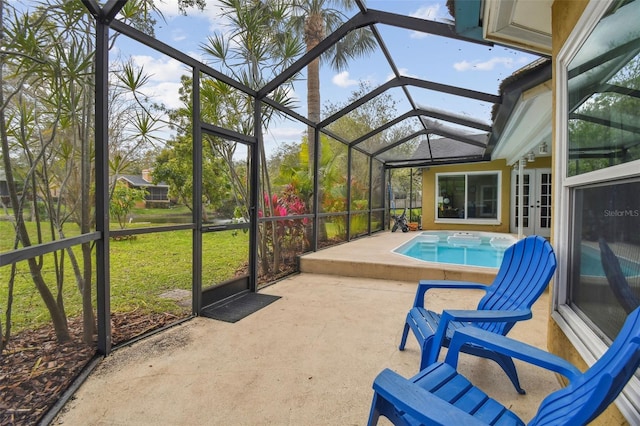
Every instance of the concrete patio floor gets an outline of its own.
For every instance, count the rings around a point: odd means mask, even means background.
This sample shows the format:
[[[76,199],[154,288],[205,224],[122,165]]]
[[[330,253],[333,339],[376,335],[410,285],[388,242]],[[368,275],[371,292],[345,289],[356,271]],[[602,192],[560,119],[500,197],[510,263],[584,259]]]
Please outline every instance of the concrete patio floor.
[[[279,295],[280,299],[236,323],[227,323],[200,317],[113,352],[101,362],[59,414],[52,424],[86,425],[361,425],[366,423],[372,396],[371,384],[382,368],[390,368],[407,377],[418,372],[419,350],[412,335],[403,353],[397,349],[406,312],[413,302],[416,280],[363,278],[304,272],[263,289],[264,293]],[[534,414],[542,398],[560,387],[553,373],[516,361],[525,395],[518,395],[501,369],[491,361],[463,355],[459,368],[471,381],[528,421]],[[546,329],[549,301],[546,292],[534,306],[533,319],[517,325],[509,335],[542,348],[546,348]],[[439,291],[428,295],[427,306],[436,310],[444,308],[473,308],[483,293],[478,291]],[[380,247],[382,239],[394,243],[407,238],[385,232],[337,247],[339,256],[353,243],[366,247]],[[330,260],[331,249],[320,252]],[[335,267],[325,266],[325,271],[335,272]]]

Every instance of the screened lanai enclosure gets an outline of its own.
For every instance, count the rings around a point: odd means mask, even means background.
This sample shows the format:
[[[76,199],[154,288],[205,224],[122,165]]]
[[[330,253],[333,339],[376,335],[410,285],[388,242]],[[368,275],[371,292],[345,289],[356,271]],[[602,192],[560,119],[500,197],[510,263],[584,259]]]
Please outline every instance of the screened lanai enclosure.
[[[339,9],[338,2],[324,2],[324,15],[317,12],[310,1],[223,1],[214,8],[219,26],[180,34],[170,30],[201,12],[184,1],[184,14],[165,19],[157,2],[96,1],[68,2],[50,0],[43,3],[3,4],[2,125],[2,171],[0,185],[3,213],[0,270],[3,347],[22,331],[52,324],[57,341],[70,340],[70,323],[82,325],[83,338],[101,354],[108,354],[114,346],[200,313],[213,304],[249,293],[297,271],[298,255],[389,229],[391,206],[418,207],[420,186],[413,177],[429,166],[487,161],[497,138],[491,123],[505,123],[511,101],[499,95],[499,85],[515,68],[493,81],[453,78],[451,62],[463,67],[481,66],[463,60],[500,50],[500,55],[514,55],[518,68],[539,57],[458,35],[445,2],[427,14],[398,13],[397,3],[353,1],[350,10]],[[360,68],[359,80],[349,76]],[[187,37],[193,44],[175,43]]]

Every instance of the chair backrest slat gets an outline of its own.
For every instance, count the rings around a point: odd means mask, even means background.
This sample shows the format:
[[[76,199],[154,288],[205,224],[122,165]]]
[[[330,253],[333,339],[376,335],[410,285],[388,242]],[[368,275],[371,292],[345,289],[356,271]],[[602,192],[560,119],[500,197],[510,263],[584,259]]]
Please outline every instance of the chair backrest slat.
[[[629,315],[616,339],[604,355],[590,368],[581,376],[575,379],[566,387],[551,394],[544,399],[536,415],[529,425],[586,424],[595,418],[613,402],[636,371],[640,365],[640,307]]]
[[[529,236],[514,244],[506,250],[500,267],[495,279],[478,305],[478,310],[507,310],[530,309],[533,304],[540,296],[548,284],[556,268],[556,259],[552,248],[547,240],[539,236]],[[481,323],[477,325],[490,331],[505,334],[512,328],[515,323],[497,323]]]

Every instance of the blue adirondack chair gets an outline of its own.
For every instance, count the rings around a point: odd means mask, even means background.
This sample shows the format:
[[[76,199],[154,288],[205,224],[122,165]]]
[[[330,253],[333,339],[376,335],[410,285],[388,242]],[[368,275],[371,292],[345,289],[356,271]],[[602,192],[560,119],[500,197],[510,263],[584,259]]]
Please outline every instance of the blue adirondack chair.
[[[548,284],[556,268],[556,259],[552,248],[548,241],[539,236],[528,236],[508,248],[505,252],[498,273],[492,284],[488,286],[480,283],[457,281],[421,280],[418,286],[413,308],[408,312],[399,349],[404,350],[409,329],[413,331],[421,348],[421,370],[437,360],[442,346],[447,346],[454,331],[462,327],[473,325],[505,336],[518,321],[532,318],[531,307],[540,296]],[[424,308],[425,293],[430,289],[481,289],[487,291],[475,310],[448,310],[440,314]],[[519,393],[526,393],[520,386],[515,365],[510,357],[473,345],[468,345],[463,348],[464,352],[494,360],[502,367]]]
[[[550,394],[541,403],[536,415],[528,424],[532,425],[573,426],[586,424],[593,420],[613,402],[636,371],[640,363],[640,308],[636,308],[627,318],[619,334],[609,349],[593,366],[583,373],[563,359],[539,349],[503,336],[470,326],[455,332],[445,362],[436,362],[409,380],[387,369],[379,374],[373,383],[374,395],[368,425],[375,425],[381,415],[398,425],[525,425],[521,419],[498,402],[473,385],[455,370],[460,349],[470,343],[484,346],[524,361],[561,374],[569,379],[568,386]]]

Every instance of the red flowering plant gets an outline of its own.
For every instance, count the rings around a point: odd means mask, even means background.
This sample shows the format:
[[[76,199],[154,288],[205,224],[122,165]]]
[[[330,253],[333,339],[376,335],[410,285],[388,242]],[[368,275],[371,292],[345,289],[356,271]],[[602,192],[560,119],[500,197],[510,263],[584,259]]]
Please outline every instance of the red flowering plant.
[[[283,218],[278,220],[265,222],[263,229],[266,237],[262,239],[261,256],[263,273],[270,271],[276,273],[280,272],[281,266],[293,266],[297,255],[303,252],[307,244],[305,233],[305,226],[309,223],[309,218],[295,219],[283,219],[289,216],[302,215],[308,213],[306,205],[299,196],[294,184],[287,184],[281,195],[264,193],[263,197],[264,207],[269,216]],[[265,217],[264,212],[260,209],[259,217]],[[274,265],[271,270],[270,265]]]

